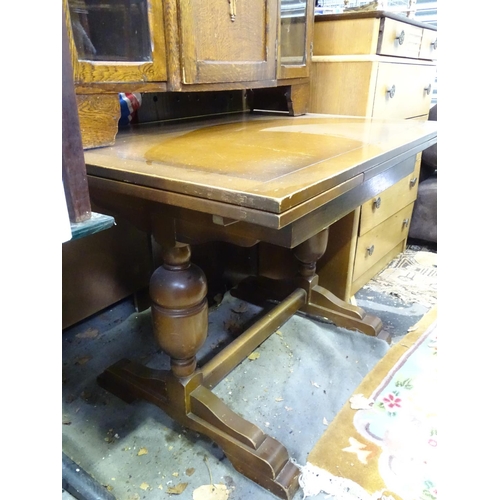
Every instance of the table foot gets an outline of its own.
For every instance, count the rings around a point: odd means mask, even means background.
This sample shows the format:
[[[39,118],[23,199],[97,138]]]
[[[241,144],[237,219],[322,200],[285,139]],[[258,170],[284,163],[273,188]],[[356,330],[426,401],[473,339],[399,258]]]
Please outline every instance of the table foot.
[[[308,303],[303,307],[303,311],[310,314],[324,317],[330,320],[338,326],[352,330],[357,330],[371,336],[377,336],[382,330],[382,322],[378,317],[368,314],[361,308],[348,303],[340,299],[326,289],[318,285],[312,287]]]
[[[261,276],[252,276],[242,281],[235,289],[231,290],[231,294],[238,298],[261,306],[265,304],[266,300],[281,301],[292,291],[300,287],[308,293],[306,303],[299,310],[309,315],[325,318],[333,322],[337,326],[351,330],[356,330],[371,336],[380,336],[383,325],[378,317],[368,314],[361,308],[345,302],[326,289],[316,284],[314,278],[310,280],[300,279],[286,279],[278,280]],[[380,338],[390,343],[390,336],[385,332]]]
[[[137,398],[146,400],[156,405],[172,418],[184,426],[207,436],[219,445],[236,470],[282,499],[291,500],[298,488],[299,469],[291,462],[286,448],[279,442],[266,434],[258,427],[244,419],[233,411],[209,389],[203,385],[203,374],[197,370],[192,376],[179,379],[167,370],[154,370],[128,360],[122,360],[106,370],[98,379],[99,384],[125,401],[130,402]]]

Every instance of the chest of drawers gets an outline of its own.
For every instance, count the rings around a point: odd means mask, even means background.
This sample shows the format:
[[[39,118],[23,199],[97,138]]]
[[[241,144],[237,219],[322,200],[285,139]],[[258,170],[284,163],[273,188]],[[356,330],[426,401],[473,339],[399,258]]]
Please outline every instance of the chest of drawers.
[[[437,48],[437,31],[432,27],[383,11],[366,12],[321,16],[315,18],[314,39],[311,78],[310,112],[315,113],[362,116],[377,118],[427,120],[436,72]],[[347,300],[405,248],[414,203],[417,193],[421,154],[416,157],[413,172],[395,185],[379,194],[336,223],[335,238],[330,238],[326,254],[318,264],[320,283],[341,297]]]

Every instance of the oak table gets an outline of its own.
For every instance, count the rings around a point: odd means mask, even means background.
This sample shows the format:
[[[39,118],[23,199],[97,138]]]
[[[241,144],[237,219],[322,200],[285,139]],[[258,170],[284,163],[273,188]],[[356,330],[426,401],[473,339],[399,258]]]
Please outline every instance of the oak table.
[[[140,229],[151,232],[162,248],[164,263],[153,273],[150,284],[151,307],[154,336],[161,347],[170,357],[170,370],[154,370],[128,360],[122,360],[107,369],[98,379],[101,385],[126,401],[142,398],[155,404],[181,424],[209,437],[219,445],[237,470],[281,498],[291,499],[298,488],[299,471],[283,445],[234,412],[212,392],[212,388],[297,311],[327,318],[339,326],[377,336],[383,334],[381,321],[360,308],[344,302],[319,285],[315,267],[326,248],[329,226],[375,195],[399,181],[413,170],[416,155],[437,141],[436,123],[407,120],[384,120],[326,115],[284,116],[277,114],[243,113],[215,118],[141,125],[118,136],[115,145],[84,152],[91,198],[102,212],[126,217]],[[215,240],[251,247],[261,241],[292,249],[297,261],[297,272],[295,278],[283,280],[255,277],[241,284],[241,292],[278,300],[278,305],[202,366],[197,366],[196,355],[206,339],[208,329],[207,284],[203,270],[190,262],[190,245]]]

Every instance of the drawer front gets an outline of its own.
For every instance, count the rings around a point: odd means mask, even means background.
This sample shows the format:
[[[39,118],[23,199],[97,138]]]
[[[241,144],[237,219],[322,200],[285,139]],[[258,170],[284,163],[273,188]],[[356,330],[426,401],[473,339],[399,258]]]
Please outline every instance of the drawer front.
[[[359,234],[363,235],[378,225],[409,204],[416,200],[418,189],[418,175],[414,172],[361,206],[361,210],[359,230]]]
[[[384,18],[381,29],[377,51],[378,55],[395,56],[409,58],[418,58],[423,34],[423,28],[411,25],[394,19]]]
[[[435,79],[436,67],[432,65],[419,65],[391,63],[379,63],[372,116],[376,118],[409,118],[421,115],[428,114],[430,108],[432,95],[432,86]]]
[[[406,241],[402,240],[392,249],[364,273],[362,275],[352,282],[350,289],[350,296],[354,295],[358,291],[370,280],[389,265],[389,263],[401,253],[405,250],[406,246]]]
[[[437,32],[432,30],[424,29],[423,34],[420,50],[419,57],[420,59],[424,59],[437,60]]]
[[[414,203],[412,203],[363,235],[359,237],[356,250],[355,261],[353,275],[353,281],[358,278],[378,261],[401,241],[407,238]]]

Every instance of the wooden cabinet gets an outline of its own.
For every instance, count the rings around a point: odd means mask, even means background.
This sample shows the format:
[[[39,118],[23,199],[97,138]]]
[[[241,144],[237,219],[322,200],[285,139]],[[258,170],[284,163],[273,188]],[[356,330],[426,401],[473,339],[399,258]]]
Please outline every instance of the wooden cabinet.
[[[180,92],[261,89],[276,87],[297,86],[286,90],[288,101],[295,101],[295,108],[289,106],[290,115],[306,113],[309,96],[308,83],[312,53],[314,0],[224,0],[216,2],[199,0],[63,0],[70,43],[76,93],[80,96],[78,100],[84,146],[86,148],[113,144],[119,115],[118,92]],[[107,94],[113,98],[103,98],[101,94]]]
[[[279,79],[308,77],[310,64],[314,4],[312,0],[229,0],[220,2],[167,0],[64,0],[73,56],[75,83],[79,86],[102,84],[139,83],[143,92],[149,85],[156,92],[162,82],[166,90],[177,91],[247,88],[254,86],[276,86]],[[104,85],[100,89],[111,88]]]
[[[316,17],[314,31],[314,52],[311,73],[311,92],[309,110],[314,113],[366,116],[377,118],[426,120],[431,106],[432,88],[436,76],[437,36],[436,28],[382,11],[349,13]],[[337,223],[331,229],[336,241],[329,241],[329,248],[318,265],[320,284],[347,300],[405,248],[413,206],[417,193],[421,154],[416,156],[414,171],[391,188],[379,194]]]

